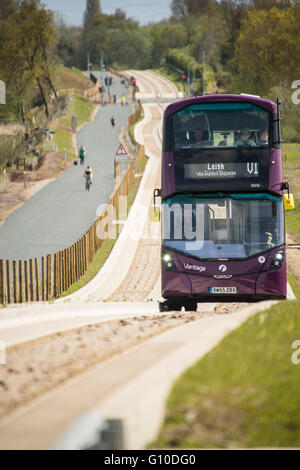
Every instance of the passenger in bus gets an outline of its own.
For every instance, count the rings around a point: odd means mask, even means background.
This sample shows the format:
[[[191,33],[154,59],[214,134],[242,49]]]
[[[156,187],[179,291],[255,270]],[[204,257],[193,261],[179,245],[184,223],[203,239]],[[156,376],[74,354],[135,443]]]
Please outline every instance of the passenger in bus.
[[[198,147],[202,147],[211,146],[212,144],[213,143],[208,140],[208,131],[205,131],[201,128],[197,128],[194,133],[194,139],[193,146]]]
[[[251,134],[249,129],[245,128],[240,132],[236,141],[235,140],[235,145],[238,146],[254,146],[256,145],[254,140],[252,139],[251,138]]]
[[[229,145],[227,143],[227,135],[225,135],[223,140],[219,142],[218,146],[225,146]]]
[[[266,129],[261,129],[259,132],[258,139],[258,143],[256,143],[260,146],[263,145],[267,145],[268,143],[268,134]]]
[[[267,237],[267,243],[268,249],[273,248],[275,245],[275,243],[273,243],[273,237],[272,233],[268,232],[265,233]]]

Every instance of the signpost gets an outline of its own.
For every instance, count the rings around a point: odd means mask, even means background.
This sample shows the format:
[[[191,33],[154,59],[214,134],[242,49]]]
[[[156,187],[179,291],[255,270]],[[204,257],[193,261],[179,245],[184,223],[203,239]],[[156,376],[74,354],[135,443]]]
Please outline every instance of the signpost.
[[[56,131],[52,131],[48,128],[45,128],[43,131],[49,135],[49,174],[51,177],[52,169],[52,164],[51,141],[51,135],[56,135]]]
[[[130,163],[131,161],[131,159],[124,144],[120,144],[116,152],[115,160],[115,164],[118,163]],[[122,165],[119,166],[120,170],[121,183],[122,191],[122,195],[124,194],[123,185],[123,171]]]
[[[1,79],[0,82],[0,104],[6,104],[6,90],[5,81],[4,83]]]

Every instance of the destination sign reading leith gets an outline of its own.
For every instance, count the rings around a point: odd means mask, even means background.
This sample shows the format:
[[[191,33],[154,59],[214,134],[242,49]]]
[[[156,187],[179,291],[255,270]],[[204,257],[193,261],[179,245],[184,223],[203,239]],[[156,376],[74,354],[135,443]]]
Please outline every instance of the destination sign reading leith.
[[[184,166],[184,177],[187,179],[214,178],[255,178],[259,177],[259,162],[239,162],[237,163],[210,163],[192,164],[188,164]]]

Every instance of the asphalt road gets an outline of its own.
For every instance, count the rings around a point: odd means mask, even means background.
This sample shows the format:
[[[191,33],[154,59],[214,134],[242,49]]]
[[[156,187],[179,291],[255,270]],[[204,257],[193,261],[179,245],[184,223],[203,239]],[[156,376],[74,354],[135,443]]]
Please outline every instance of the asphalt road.
[[[77,241],[88,230],[96,216],[98,206],[107,203],[114,186],[114,158],[119,142],[119,137],[122,128],[131,113],[131,106],[122,106],[118,104],[101,106],[94,122],[88,124],[82,128],[77,137],[78,148],[82,143],[86,148],[88,153],[84,164],[92,167],[94,175],[93,185],[90,192],[85,191],[83,174],[85,167],[70,165],[66,171],[27,201],[23,206],[8,217],[4,225],[0,227],[0,259],[28,259],[42,256],[64,249]],[[111,92],[119,97],[123,94],[128,95],[128,89],[121,85],[119,80],[114,77]],[[113,130],[110,121],[112,114],[117,122]]]

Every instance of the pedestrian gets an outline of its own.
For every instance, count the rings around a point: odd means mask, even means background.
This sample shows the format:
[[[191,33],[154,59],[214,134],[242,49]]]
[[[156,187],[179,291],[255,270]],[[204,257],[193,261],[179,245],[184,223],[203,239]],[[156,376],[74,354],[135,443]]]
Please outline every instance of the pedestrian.
[[[111,118],[111,123],[113,129],[115,126],[115,120],[113,116]]]
[[[121,105],[124,106],[125,102],[125,97],[123,94],[121,97]]]
[[[85,189],[89,191],[92,183],[93,173],[91,168],[89,167],[91,166],[87,166],[86,170],[85,171],[83,176],[85,177]]]
[[[117,100],[117,98],[116,94],[113,94],[113,104],[116,104]]]
[[[81,145],[79,151],[80,164],[83,165],[84,165],[84,161],[86,154],[86,150],[83,145]]]

